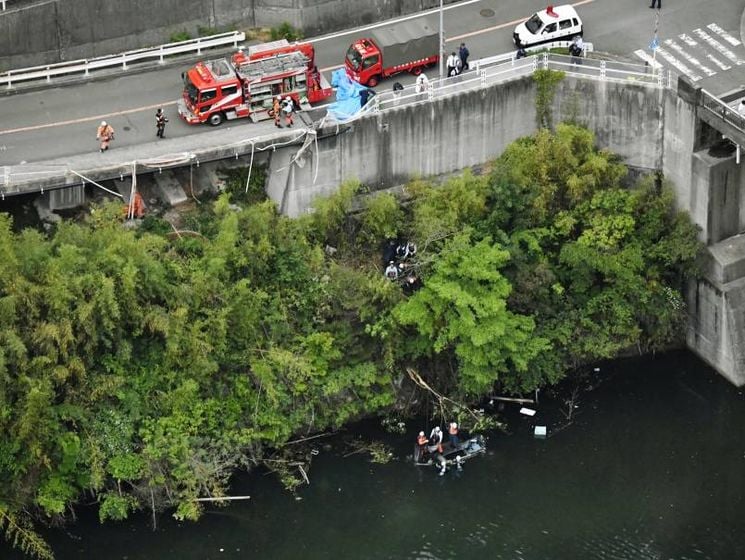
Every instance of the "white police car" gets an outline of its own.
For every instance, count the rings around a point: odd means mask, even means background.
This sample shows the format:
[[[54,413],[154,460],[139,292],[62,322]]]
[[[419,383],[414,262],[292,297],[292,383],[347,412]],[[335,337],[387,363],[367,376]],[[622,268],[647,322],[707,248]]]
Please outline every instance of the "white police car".
[[[544,10],[538,11],[526,21],[516,26],[513,35],[513,41],[518,48],[571,39],[576,36],[582,36],[583,32],[582,22],[573,6],[569,5],[549,6]]]

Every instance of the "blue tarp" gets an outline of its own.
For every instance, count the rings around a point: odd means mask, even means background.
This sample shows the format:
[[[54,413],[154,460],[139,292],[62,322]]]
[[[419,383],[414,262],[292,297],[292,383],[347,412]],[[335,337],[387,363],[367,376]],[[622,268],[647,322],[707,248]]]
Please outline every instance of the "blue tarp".
[[[348,76],[344,68],[336,69],[332,74],[331,84],[336,90],[336,101],[328,106],[328,115],[338,120],[345,120],[350,118],[360,110],[361,106],[361,101],[360,92],[367,89],[365,86],[351,80]]]

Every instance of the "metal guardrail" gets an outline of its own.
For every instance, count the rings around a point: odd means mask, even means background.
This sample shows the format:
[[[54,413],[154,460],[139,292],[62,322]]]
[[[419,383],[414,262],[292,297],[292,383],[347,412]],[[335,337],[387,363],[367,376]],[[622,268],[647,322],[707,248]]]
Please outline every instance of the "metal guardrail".
[[[667,77],[665,72],[656,72],[649,66],[576,57],[544,52],[539,54],[518,59],[515,52],[486,58],[475,61],[470,65],[472,69],[453,77],[431,80],[425,89],[418,91],[415,85],[409,85],[399,92],[383,91],[371,99],[373,106],[357,114],[353,119],[365,114],[427,101],[466,91],[479,89],[515,78],[531,74],[540,68],[562,71],[570,75],[613,82],[643,84],[655,87],[666,87]]]
[[[701,93],[701,106],[718,117],[723,121],[732,126],[745,133],[745,117],[739,114],[737,110],[731,107],[715,96],[702,88]]]
[[[200,55],[202,50],[229,45],[237,47],[239,43],[245,40],[245,32],[230,32],[221,34],[163,45],[158,47],[134,50],[119,54],[34,67],[7,71],[0,74],[0,85],[5,84],[9,90],[14,83],[36,80],[45,80],[48,84],[55,77],[77,74],[89,76],[91,71],[117,67],[126,70],[128,64],[149,60],[157,59],[159,63],[163,63],[165,57],[180,54],[195,52]]]

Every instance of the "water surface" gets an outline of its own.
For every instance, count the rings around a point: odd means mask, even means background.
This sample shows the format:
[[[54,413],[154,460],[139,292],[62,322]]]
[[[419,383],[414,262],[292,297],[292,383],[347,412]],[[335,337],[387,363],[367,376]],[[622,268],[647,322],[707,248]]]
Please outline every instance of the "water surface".
[[[154,533],[146,515],[124,523],[99,526],[94,512],[79,511],[80,522],[64,531],[46,532],[59,559],[279,559],[492,559],[559,560],[598,559],[640,560],[745,559],[742,531],[745,518],[745,405],[743,394],[686,351],[656,357],[620,361],[602,366],[603,384],[580,397],[571,425],[565,426],[563,397],[542,397],[535,418],[520,415],[512,404],[503,412],[509,431],[489,433],[488,454],[468,462],[462,472],[452,471],[440,478],[434,469],[415,467],[404,459],[420,426],[410,425],[410,437],[366,434],[387,439],[400,459],[384,465],[371,464],[362,454],[344,458],[333,452],[321,452],[313,461],[310,485],[300,489],[296,497],[284,491],[274,477],[255,473],[236,480],[234,495],[251,494],[252,500],[209,511],[199,523],[178,523],[163,514]],[[533,425],[548,425],[549,437],[541,440],[533,437]]]

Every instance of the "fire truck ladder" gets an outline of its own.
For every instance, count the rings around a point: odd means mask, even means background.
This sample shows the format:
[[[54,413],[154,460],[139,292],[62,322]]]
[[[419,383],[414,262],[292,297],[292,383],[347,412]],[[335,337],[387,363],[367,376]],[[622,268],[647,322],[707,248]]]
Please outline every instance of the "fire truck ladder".
[[[306,70],[309,60],[302,52],[291,52],[285,54],[247,62],[240,65],[238,71],[241,77],[250,81],[255,81],[272,76],[279,76],[283,74],[297,74]]]

